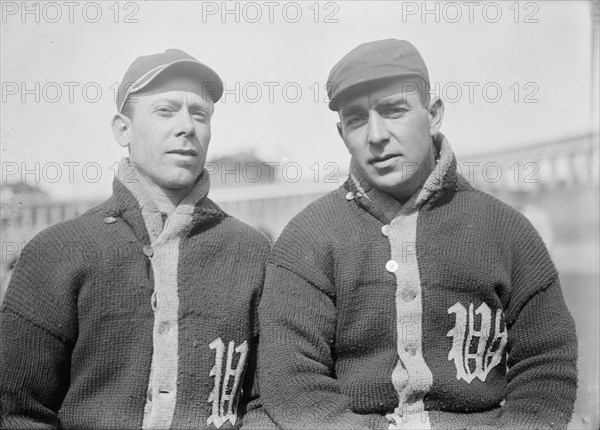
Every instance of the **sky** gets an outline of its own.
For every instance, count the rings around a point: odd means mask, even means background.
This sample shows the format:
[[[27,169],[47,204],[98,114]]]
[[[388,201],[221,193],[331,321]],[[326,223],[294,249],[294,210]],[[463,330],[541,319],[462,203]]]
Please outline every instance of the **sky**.
[[[24,2],[3,1],[2,5],[0,74],[2,83],[1,133],[2,183],[23,179],[36,184],[56,198],[64,200],[108,196],[116,162],[128,153],[115,142],[110,126],[115,110],[115,89],[130,63],[137,57],[174,48],[182,49],[217,71],[225,83],[225,97],[216,105],[208,160],[242,151],[254,152],[259,159],[284,166],[297,162],[304,178],[331,173],[331,165],[345,171],[350,158],[336,131],[337,115],[328,110],[324,88],[330,68],[351,49],[364,42],[388,38],[408,39],[419,49],[428,67],[434,93],[446,101],[446,111],[442,128],[459,159],[472,155],[500,151],[586,133],[592,127],[590,55],[591,51],[590,6],[587,1],[485,2],[382,2],[372,1],[308,2]]]

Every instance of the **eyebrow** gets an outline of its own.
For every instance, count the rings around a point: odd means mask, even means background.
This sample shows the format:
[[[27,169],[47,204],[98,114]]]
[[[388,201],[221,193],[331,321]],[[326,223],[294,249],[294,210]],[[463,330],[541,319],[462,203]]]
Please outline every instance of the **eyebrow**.
[[[359,106],[353,105],[350,106],[341,110],[341,115],[345,117],[361,113],[362,109]]]
[[[165,97],[155,101],[153,104],[154,107],[161,103],[169,103],[176,106],[180,107],[184,103],[180,99],[169,97]],[[210,104],[203,101],[199,102],[195,101],[189,104],[189,108],[202,108],[210,112]]]
[[[399,93],[384,98],[377,101],[377,102],[373,108],[376,110],[386,109],[395,106],[409,106],[407,99],[406,93]],[[361,113],[363,109],[357,105],[353,105],[341,110],[341,114],[345,117]]]
[[[393,95],[380,100],[375,104],[375,109],[387,108],[389,107],[401,105],[408,106],[407,98],[405,94],[401,93],[402,94]]]

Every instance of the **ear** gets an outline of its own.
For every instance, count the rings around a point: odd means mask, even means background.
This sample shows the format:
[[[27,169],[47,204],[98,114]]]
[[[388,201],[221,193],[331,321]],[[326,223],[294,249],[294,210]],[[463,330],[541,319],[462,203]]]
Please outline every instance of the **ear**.
[[[123,147],[128,147],[131,141],[130,137],[131,121],[127,116],[120,114],[116,114],[113,118],[111,123],[114,136],[118,144]]]
[[[435,97],[430,103],[429,107],[430,131],[429,130],[430,136],[435,136],[439,132],[441,127],[444,114],[444,103],[439,97]]]

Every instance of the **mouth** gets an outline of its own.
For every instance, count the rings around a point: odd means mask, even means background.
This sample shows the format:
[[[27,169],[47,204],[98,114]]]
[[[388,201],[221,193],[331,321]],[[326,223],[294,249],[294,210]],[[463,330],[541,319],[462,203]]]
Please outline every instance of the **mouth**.
[[[386,154],[388,155],[383,155],[375,157],[372,158],[370,162],[372,164],[388,164],[397,158],[401,156],[401,154]]]
[[[189,157],[194,157],[198,155],[197,151],[192,149],[176,149],[165,152],[168,154],[171,154]]]

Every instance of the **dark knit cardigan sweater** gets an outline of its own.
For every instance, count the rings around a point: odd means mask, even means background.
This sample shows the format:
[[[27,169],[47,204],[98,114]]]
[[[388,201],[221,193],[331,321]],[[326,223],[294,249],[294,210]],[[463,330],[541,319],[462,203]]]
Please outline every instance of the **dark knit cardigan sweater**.
[[[1,310],[0,329],[0,373],[2,428],[62,427],[67,428],[237,428],[251,392],[257,331],[257,306],[263,282],[269,243],[264,235],[226,214],[206,196],[207,188],[182,212],[182,203],[169,218],[163,230],[173,233],[168,237],[158,236],[162,229],[160,213],[131,185],[115,179],[113,198],[79,217],[49,228],[38,235],[25,247],[16,267]],[[148,225],[159,231],[148,232]]]
[[[440,152],[436,169],[417,193],[404,206],[369,184],[352,165],[350,179],[339,189],[312,203],[291,221],[273,247],[260,306],[259,384],[264,408],[280,428],[377,428],[478,428],[486,426],[513,428],[565,428],[572,414],[577,384],[576,359],[577,343],[574,322],[564,303],[556,270],[539,235],[521,214],[494,198],[473,188],[457,172],[456,161],[446,140],[439,134],[435,142]]]

